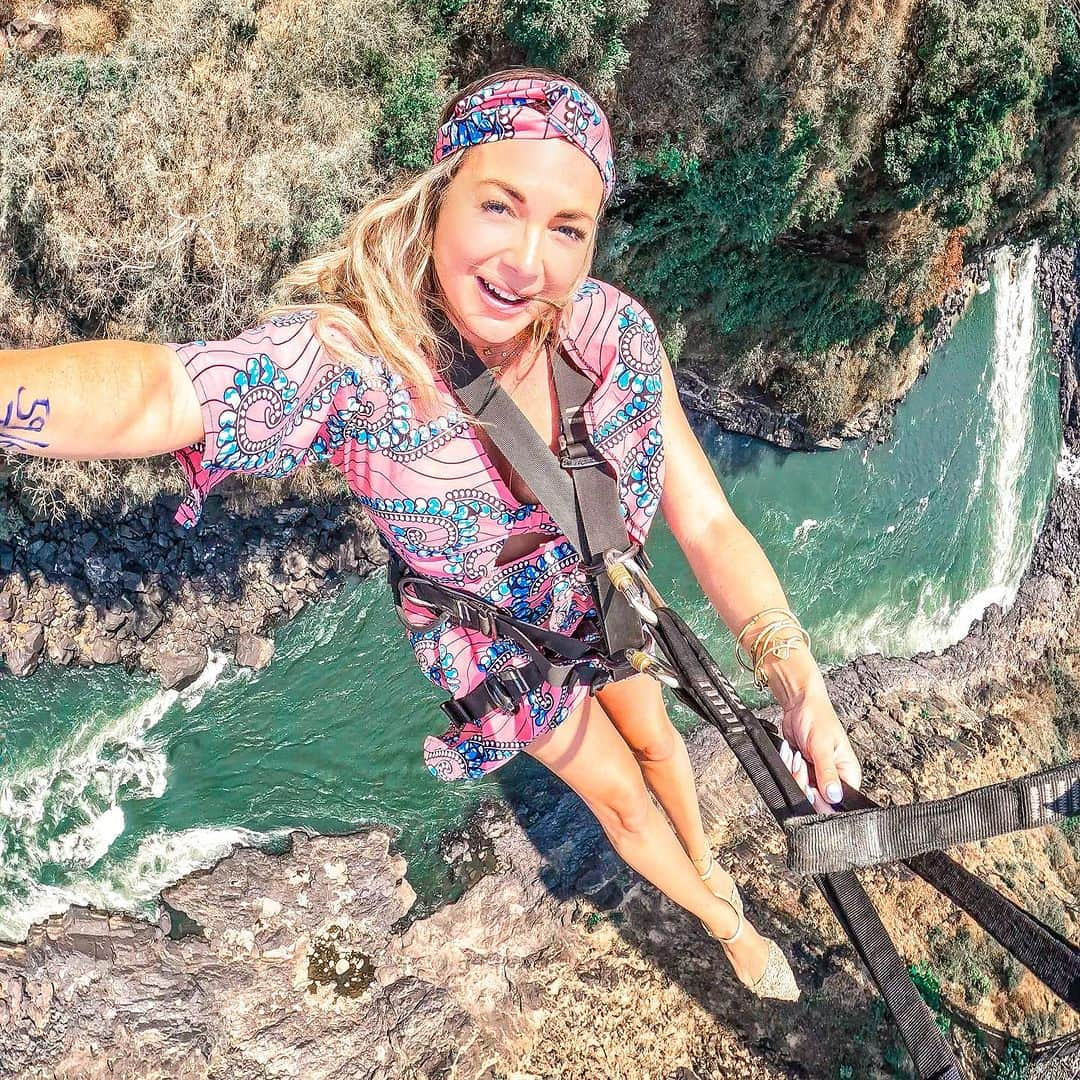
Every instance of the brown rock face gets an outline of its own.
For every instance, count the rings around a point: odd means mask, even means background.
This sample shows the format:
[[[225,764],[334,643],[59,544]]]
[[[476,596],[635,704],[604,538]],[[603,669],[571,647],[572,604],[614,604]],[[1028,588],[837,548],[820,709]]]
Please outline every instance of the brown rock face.
[[[275,647],[273,640],[250,633],[242,633],[238,639],[235,654],[235,658],[238,665],[260,670],[268,666],[272,659]]]

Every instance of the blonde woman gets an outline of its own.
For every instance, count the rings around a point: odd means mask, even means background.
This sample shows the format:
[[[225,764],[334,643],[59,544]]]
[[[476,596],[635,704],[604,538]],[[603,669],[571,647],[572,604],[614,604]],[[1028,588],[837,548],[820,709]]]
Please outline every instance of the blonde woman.
[[[0,401],[26,394],[45,406],[33,435],[0,426],[0,444],[20,452],[79,459],[138,457],[174,451],[191,485],[176,520],[192,527],[212,486],[235,470],[277,478],[314,459],[340,468],[390,550],[411,572],[487,599],[523,623],[586,640],[596,633],[595,595],[573,547],[482,426],[468,416],[445,377],[444,330],[475,351],[549,447],[559,444],[552,364],[569,362],[596,385],[585,412],[591,442],[617,483],[628,539],[643,545],[655,510],[661,510],[702,587],[731,631],[749,630],[752,651],[765,635],[761,615],[787,606],[784,593],[761,548],[733,514],[682,410],[654,323],[636,299],[588,276],[602,212],[615,183],[610,130],[602,110],[580,86],[544,70],[515,69],[494,74],[460,91],[443,113],[430,168],[358,212],[334,249],[302,264],[283,280],[289,297],[315,294],[317,302],[277,305],[232,340],[153,344],[103,340],[0,355]],[[603,680],[596,664],[583,663],[558,683],[538,675],[519,643],[429,613],[403,599],[401,613],[423,673],[451,695],[449,730],[424,742],[429,773],[442,780],[481,778],[525,750],[564,780],[592,809],[619,856],[719,938],[739,979],[758,995],[794,999],[799,992],[782,951],[747,923],[733,879],[712,863],[685,745],[667,715],[658,684],[647,676]],[[784,735],[799,752],[792,769],[820,807],[839,799],[838,780],[859,784],[859,765],[828,698],[819,670],[792,617],[781,621],[780,647],[753,653],[784,711]],[[812,763],[818,790],[808,788]]]

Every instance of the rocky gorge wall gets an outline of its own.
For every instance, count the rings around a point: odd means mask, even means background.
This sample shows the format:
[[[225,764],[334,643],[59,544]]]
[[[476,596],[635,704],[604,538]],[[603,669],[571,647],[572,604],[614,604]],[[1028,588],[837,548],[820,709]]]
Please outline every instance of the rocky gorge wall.
[[[524,804],[491,804],[444,846],[454,872],[472,884],[457,902],[410,922],[414,894],[390,833],[379,827],[341,838],[295,834],[285,856],[242,849],[164,892],[157,924],[76,908],[34,927],[24,944],[0,947],[0,1075],[27,1077],[610,1077],[903,1077],[904,1058],[844,937],[812,885],[785,872],[779,838],[713,728],[701,728],[689,740],[709,836],[740,885],[757,926],[785,943],[805,995],[795,1006],[759,1002],[745,993],[696,923],[623,866],[578,798],[553,781],[541,783]],[[907,659],[863,656],[826,675],[830,694],[859,751],[869,794],[898,801],[936,797],[1080,755],[1080,445],[1078,253],[1058,251],[1044,257],[1040,280],[1049,305],[1059,366],[1066,453],[1029,569],[1008,613],[992,606],[956,646]],[[864,875],[873,897],[903,953],[959,1003],[942,1016],[972,1074],[990,1076],[1000,1067],[975,1033],[983,1023],[1034,1041],[1077,1029],[1075,1017],[911,875],[893,868]],[[958,858],[1075,941],[1080,935],[1075,902],[1080,883],[1076,832],[1042,831],[965,847]],[[1028,1075],[1053,1080],[1075,1076],[1080,1060],[1060,1053],[1033,1064]]]

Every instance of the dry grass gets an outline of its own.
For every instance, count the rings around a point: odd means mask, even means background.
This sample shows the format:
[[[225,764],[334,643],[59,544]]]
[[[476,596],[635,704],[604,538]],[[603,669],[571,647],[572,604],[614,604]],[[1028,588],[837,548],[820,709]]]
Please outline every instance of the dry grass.
[[[379,159],[373,136],[382,115],[382,97],[405,63],[439,47],[407,6],[359,0],[317,6],[277,0],[256,7],[238,0],[189,0],[129,7],[109,0],[98,4],[66,4],[55,14],[64,38],[59,53],[35,57],[11,52],[4,61],[0,99],[0,345],[32,348],[79,339],[110,338],[175,341],[229,337],[250,324],[279,277],[296,262],[329,245],[354,210],[386,185],[395,168]],[[29,488],[31,503],[52,517],[122,497],[142,498],[156,487],[180,490],[168,458],[158,464],[153,480],[143,464],[80,465],[23,459],[12,462],[12,484]]]

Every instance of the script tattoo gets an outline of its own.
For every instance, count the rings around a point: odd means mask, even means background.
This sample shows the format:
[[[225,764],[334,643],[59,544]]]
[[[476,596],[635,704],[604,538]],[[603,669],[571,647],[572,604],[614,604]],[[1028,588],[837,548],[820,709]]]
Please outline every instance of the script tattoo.
[[[25,407],[22,396],[26,388],[20,385],[14,399],[7,402],[6,410],[0,405],[0,449],[5,450],[23,451],[28,447],[46,448],[49,444],[38,438],[44,427],[50,408],[48,399],[36,399]]]

